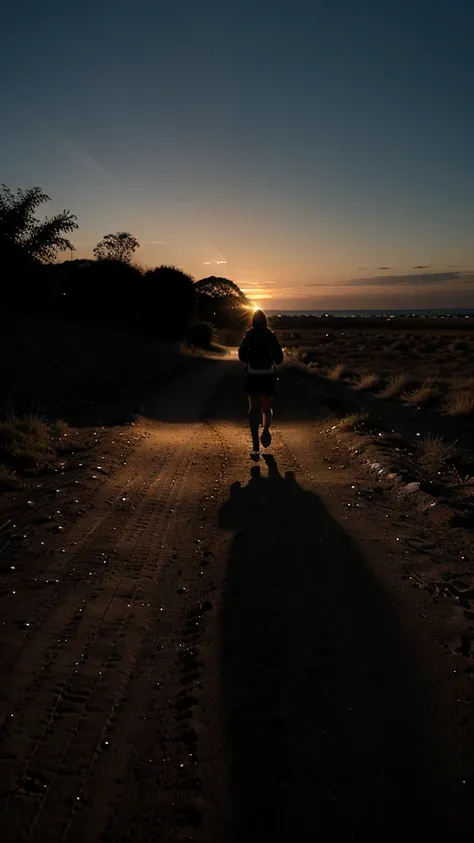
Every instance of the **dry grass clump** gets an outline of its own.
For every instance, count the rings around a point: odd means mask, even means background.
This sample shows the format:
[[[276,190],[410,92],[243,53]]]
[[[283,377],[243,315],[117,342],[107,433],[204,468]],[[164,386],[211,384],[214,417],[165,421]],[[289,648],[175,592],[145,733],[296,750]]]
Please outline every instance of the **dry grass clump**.
[[[446,397],[444,408],[447,414],[456,417],[469,417],[474,415],[474,384],[454,384]]]
[[[417,406],[426,406],[434,404],[438,399],[440,395],[440,389],[434,385],[432,381],[426,381],[426,382],[414,390],[403,394],[402,397],[404,401]]]
[[[411,382],[411,376],[407,373],[403,372],[392,376],[389,380],[387,385],[384,390],[380,393],[380,397],[386,399],[394,398],[398,397],[406,391]]]
[[[55,455],[55,450],[70,431],[68,425],[61,421],[48,422],[36,416],[26,416],[22,417],[10,416],[0,421],[0,463],[15,470],[38,470],[44,468]]]
[[[6,466],[4,465],[0,465],[0,492],[5,491],[12,491],[17,489],[21,486],[21,482],[17,475]]]
[[[71,434],[71,429],[69,425],[62,420],[58,419],[47,423],[47,425],[50,436],[54,437],[59,439],[67,437]]]
[[[369,419],[369,414],[367,413],[360,412],[348,415],[341,419],[337,424],[338,430],[345,431],[355,431],[360,429],[363,425],[367,423]]]
[[[327,374],[327,377],[332,380],[337,381],[343,377],[348,374],[348,369],[345,363],[340,363],[330,369]]]
[[[51,455],[52,449],[50,442],[50,432],[47,424],[39,418],[32,416],[18,418],[12,416],[0,422],[0,459],[5,463],[23,468],[40,468],[44,466]]]
[[[369,373],[362,376],[360,381],[355,385],[355,389],[359,391],[371,391],[375,390],[379,388],[382,382],[381,376],[375,373]]]
[[[455,444],[445,443],[441,436],[433,436],[429,435],[423,440],[422,447],[422,453],[418,461],[422,469],[434,473],[440,471],[450,459],[452,459],[456,452]]]

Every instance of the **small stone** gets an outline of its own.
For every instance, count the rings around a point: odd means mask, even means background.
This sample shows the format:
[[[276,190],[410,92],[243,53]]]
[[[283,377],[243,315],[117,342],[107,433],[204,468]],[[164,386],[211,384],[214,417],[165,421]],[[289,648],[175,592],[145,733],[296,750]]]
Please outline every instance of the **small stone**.
[[[463,576],[449,581],[448,585],[450,589],[462,597],[471,599],[474,595],[474,577],[467,575],[463,575]]]
[[[418,482],[411,482],[405,486],[404,492],[409,495],[418,492],[420,489],[420,483]]]

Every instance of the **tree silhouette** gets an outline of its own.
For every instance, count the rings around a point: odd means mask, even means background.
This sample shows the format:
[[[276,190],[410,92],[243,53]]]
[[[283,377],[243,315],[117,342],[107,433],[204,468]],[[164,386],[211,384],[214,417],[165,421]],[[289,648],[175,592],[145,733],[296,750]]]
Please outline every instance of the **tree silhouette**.
[[[229,279],[222,277],[210,276],[195,283],[198,313],[201,320],[208,321],[214,324],[217,328],[242,327],[248,319],[250,301],[235,283]]]
[[[138,241],[132,234],[125,232],[118,232],[114,234],[106,234],[103,238],[93,249],[93,253],[98,260],[110,260],[119,261],[123,263],[130,263],[133,254],[140,245]]]
[[[224,277],[211,276],[202,279],[196,282],[195,287],[196,293],[211,298],[226,298],[233,299],[242,304],[248,304],[245,294],[240,289],[233,281]]]
[[[0,186],[0,245],[3,254],[8,254],[10,258],[20,257],[38,260],[44,263],[53,262],[60,251],[75,250],[73,245],[64,235],[78,228],[77,218],[67,210],[43,221],[36,219],[35,212],[45,202],[50,201],[50,197],[42,191],[40,187],[35,187],[24,190],[19,188],[15,193],[5,185]]]
[[[143,289],[142,316],[143,324],[150,330],[169,340],[178,340],[186,336],[194,312],[195,302],[195,285],[192,277],[174,266],[161,266],[147,272],[144,277]]]

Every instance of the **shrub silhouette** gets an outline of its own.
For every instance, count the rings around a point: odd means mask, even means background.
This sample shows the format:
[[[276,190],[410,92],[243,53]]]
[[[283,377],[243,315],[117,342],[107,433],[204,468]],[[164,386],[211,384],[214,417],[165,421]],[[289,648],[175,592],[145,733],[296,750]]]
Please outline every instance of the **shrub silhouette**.
[[[192,325],[188,337],[189,344],[196,347],[204,349],[210,349],[214,335],[214,327],[210,322],[200,321]]]
[[[145,273],[141,287],[140,322],[145,329],[156,334],[169,341],[179,340],[186,337],[194,313],[196,297],[193,278],[176,267],[163,265]]]
[[[143,303],[140,291],[144,276],[139,268],[123,261],[104,259],[99,261],[81,260],[65,262],[57,268],[60,278],[57,289],[62,312],[66,315],[130,327],[136,327],[138,320],[140,307]]]

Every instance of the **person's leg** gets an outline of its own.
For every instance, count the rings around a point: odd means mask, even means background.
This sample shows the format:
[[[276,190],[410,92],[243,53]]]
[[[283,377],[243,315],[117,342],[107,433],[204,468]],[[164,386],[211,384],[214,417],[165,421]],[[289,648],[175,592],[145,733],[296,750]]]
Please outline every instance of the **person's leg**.
[[[273,417],[273,395],[265,395],[261,397],[261,401],[263,425],[263,431],[261,437],[261,443],[266,448],[270,446],[272,439],[270,429]]]
[[[258,452],[260,448],[259,437],[259,426],[261,422],[261,418],[260,397],[256,395],[248,395],[249,407],[249,423],[252,440],[252,448],[254,452]]]
[[[264,429],[269,429],[271,425],[273,418],[273,395],[266,395],[261,397],[261,403],[263,422]]]

